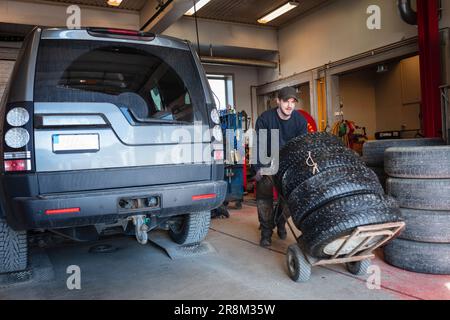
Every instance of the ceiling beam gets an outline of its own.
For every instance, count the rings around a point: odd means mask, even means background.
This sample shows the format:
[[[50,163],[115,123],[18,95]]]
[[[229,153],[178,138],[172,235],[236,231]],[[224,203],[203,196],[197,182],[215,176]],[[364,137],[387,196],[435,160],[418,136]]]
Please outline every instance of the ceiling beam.
[[[140,26],[141,30],[157,33],[162,33],[184,15],[184,13],[190,9],[193,5],[193,0],[148,0],[140,13]]]

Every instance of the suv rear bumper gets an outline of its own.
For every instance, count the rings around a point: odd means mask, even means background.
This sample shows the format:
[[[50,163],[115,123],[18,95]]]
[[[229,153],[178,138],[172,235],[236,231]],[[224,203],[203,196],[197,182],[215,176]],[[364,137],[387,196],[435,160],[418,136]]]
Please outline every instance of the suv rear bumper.
[[[218,207],[225,200],[227,186],[225,181],[207,181],[205,182],[185,183],[173,185],[167,185],[131,188],[124,188],[96,191],[51,194],[25,198],[21,197],[13,198],[12,216],[7,214],[7,221],[14,230],[50,229],[107,223],[111,223],[118,219],[138,214],[146,213],[161,217],[175,216],[186,213],[210,210]],[[143,198],[157,195],[160,199],[160,204],[158,208],[134,209],[121,209],[118,200],[126,198]],[[58,214],[46,214],[46,210],[62,209],[79,208],[79,212]],[[209,195],[203,197],[197,195]]]

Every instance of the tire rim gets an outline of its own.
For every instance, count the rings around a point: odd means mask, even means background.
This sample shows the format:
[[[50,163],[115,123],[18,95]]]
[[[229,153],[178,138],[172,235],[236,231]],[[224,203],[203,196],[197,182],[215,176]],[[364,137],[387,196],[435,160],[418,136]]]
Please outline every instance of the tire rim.
[[[288,267],[291,274],[293,275],[295,274],[296,266],[296,262],[294,258],[292,253],[291,252],[288,256]]]
[[[177,234],[181,232],[182,232],[183,229],[185,224],[186,218],[184,215],[183,217],[179,217],[173,220],[169,225],[170,230],[174,233]]]
[[[333,241],[327,245],[325,247],[323,251],[326,254],[332,256],[336,254],[336,253],[342,245],[350,236],[344,236]],[[340,254],[348,254],[352,252],[355,248],[363,242],[366,238],[361,237],[357,237],[347,243],[345,247],[341,250]],[[357,252],[363,251],[367,249],[372,246],[382,238],[383,236],[374,237],[374,238],[366,244],[360,248],[359,248]]]

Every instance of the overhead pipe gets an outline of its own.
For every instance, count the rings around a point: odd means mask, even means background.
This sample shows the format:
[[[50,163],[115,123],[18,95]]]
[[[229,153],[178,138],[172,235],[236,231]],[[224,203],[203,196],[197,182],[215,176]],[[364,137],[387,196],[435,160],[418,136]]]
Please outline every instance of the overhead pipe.
[[[418,22],[417,16],[417,12],[413,10],[411,3],[411,0],[398,0],[398,8],[402,19],[407,23],[411,25],[417,25],[417,20]]]
[[[209,64],[231,65],[246,66],[256,67],[271,68],[278,68],[278,63],[273,61],[265,60],[252,59],[230,58],[225,57],[205,56],[200,57],[202,63]]]

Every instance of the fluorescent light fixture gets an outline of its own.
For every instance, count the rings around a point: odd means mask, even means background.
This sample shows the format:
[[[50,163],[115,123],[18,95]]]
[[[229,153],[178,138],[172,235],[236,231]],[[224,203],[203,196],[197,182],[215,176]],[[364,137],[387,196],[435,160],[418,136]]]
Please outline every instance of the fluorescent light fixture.
[[[108,5],[117,7],[118,5],[119,7],[122,2],[122,0],[108,0],[107,3]]]
[[[191,16],[195,14],[195,11],[197,11],[197,12],[204,6],[212,0],[200,0],[190,9],[184,14],[190,16]]]
[[[282,6],[263,17],[257,20],[260,24],[265,24],[275,19],[291,10],[295,8],[299,5],[299,3],[295,1],[290,1]]]

